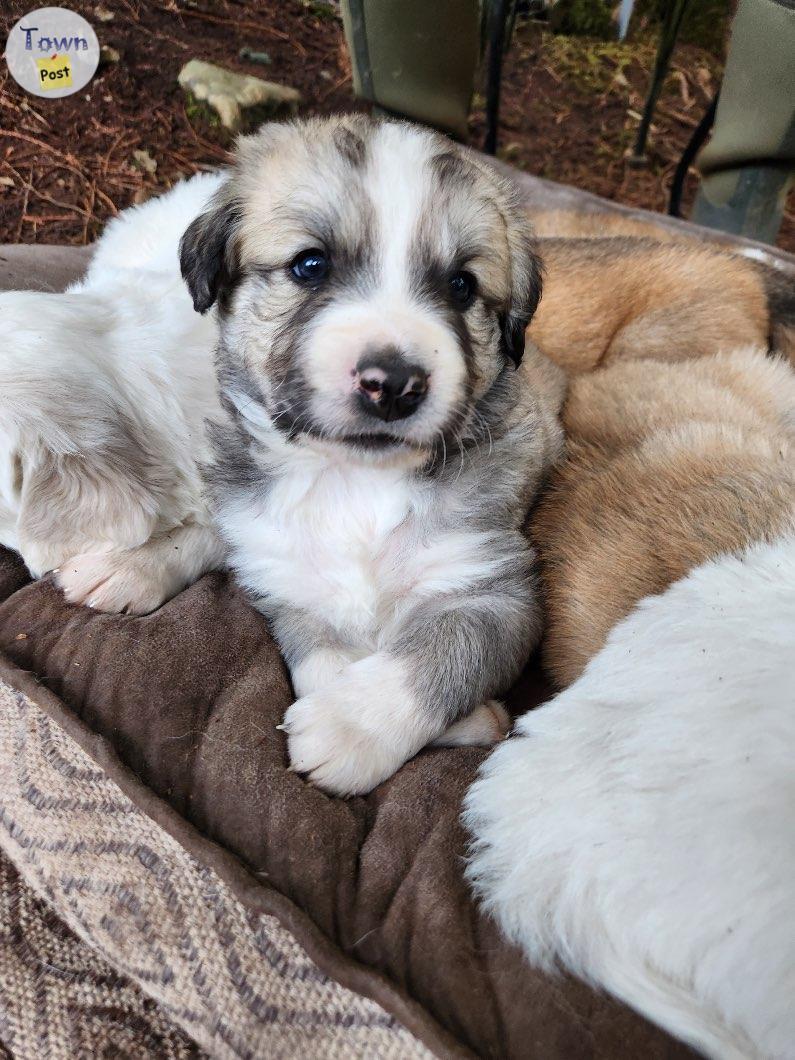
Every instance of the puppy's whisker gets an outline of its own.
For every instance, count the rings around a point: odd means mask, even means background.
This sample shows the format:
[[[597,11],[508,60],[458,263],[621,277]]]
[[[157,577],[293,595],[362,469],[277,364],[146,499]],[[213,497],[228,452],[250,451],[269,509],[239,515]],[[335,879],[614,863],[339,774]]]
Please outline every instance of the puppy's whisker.
[[[456,440],[459,446],[461,458],[459,469],[453,481],[457,482],[464,469],[465,457],[465,450],[460,435],[456,434]]]
[[[278,421],[289,415],[291,411],[289,401],[285,400],[281,400],[276,403],[277,410],[281,405],[282,411],[274,413],[268,413],[274,425],[278,425]]]
[[[472,411],[473,416],[476,417],[487,437],[489,442],[488,456],[491,457],[493,450],[493,439],[490,427],[488,423],[482,415],[474,408]],[[480,439],[474,439],[479,452],[480,450]]]
[[[443,430],[439,429],[437,432],[441,440],[443,449],[443,461],[441,471],[442,475],[444,472],[446,467],[447,457],[447,452],[446,443]]]
[[[300,434],[304,432],[304,428],[311,422],[311,412],[303,412],[294,423],[292,429],[295,434]]]
[[[275,397],[284,385],[287,379],[282,379],[274,386],[270,390],[268,396],[271,400]]]

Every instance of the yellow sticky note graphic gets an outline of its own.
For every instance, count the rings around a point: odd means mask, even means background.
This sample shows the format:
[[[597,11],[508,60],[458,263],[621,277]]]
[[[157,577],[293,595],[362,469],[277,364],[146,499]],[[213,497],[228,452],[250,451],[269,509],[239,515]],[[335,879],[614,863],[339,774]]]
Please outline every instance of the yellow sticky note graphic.
[[[40,86],[44,90],[51,90],[72,86],[72,67],[70,57],[55,54],[49,58],[43,59],[36,59],[36,64],[38,69]]]

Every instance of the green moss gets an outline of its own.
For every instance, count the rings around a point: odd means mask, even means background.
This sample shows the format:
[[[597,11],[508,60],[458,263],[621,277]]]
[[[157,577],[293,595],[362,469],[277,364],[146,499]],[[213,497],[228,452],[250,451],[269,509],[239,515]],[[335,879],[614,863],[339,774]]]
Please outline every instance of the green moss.
[[[341,17],[336,7],[328,0],[302,0],[303,5],[310,14],[319,19],[324,20],[340,21]]]
[[[615,13],[618,4],[612,0],[557,0],[550,10],[550,27],[558,34],[608,41],[615,41],[617,34]],[[698,45],[717,57],[722,57],[731,19],[731,5],[729,0],[690,0],[684,16],[679,36],[680,42]],[[656,39],[669,0],[636,0],[630,28],[630,36],[634,38],[649,31]]]
[[[544,34],[542,46],[545,60],[555,73],[575,83],[587,94],[601,94],[621,83],[626,68],[633,62],[648,66],[653,60],[655,45],[651,38],[627,43],[611,42],[549,34]]]
[[[185,109],[188,118],[195,127],[208,127],[214,131],[214,139],[223,144],[232,139],[232,133],[222,125],[218,113],[205,102],[197,99],[193,93],[186,91]],[[241,111],[241,123],[238,132],[245,133],[252,133],[261,125],[278,117],[295,115],[298,109],[297,105],[273,101],[246,108]]]
[[[204,101],[198,100],[192,92],[186,91],[185,107],[186,115],[192,124],[199,124],[203,123],[213,128],[221,128],[221,123],[218,114]]]
[[[555,33],[589,37],[606,40],[615,38],[616,33],[611,4],[604,0],[557,0],[550,12],[550,25]]]
[[[241,121],[240,132],[247,133],[252,133],[261,125],[276,118],[296,115],[298,111],[297,105],[273,102],[268,102],[243,109],[241,113]]]

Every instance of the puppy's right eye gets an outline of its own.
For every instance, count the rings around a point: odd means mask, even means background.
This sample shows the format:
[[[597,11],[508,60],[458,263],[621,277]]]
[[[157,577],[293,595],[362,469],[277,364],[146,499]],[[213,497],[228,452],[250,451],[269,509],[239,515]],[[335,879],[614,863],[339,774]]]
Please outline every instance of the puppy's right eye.
[[[308,284],[318,284],[326,278],[330,270],[330,262],[325,252],[317,249],[303,250],[292,260],[290,270],[295,279]]]

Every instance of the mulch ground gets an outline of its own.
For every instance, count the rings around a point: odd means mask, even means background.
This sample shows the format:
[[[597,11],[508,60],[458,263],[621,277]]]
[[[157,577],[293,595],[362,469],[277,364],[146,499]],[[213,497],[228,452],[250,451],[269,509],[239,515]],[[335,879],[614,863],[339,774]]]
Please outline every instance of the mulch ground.
[[[171,186],[178,178],[219,164],[228,159],[229,134],[205,113],[190,106],[176,80],[180,68],[193,56],[298,88],[302,95],[301,114],[325,113],[356,108],[341,23],[329,4],[318,0],[109,0],[100,3],[72,0],[67,5],[87,17],[102,44],[118,51],[120,60],[102,66],[85,91],[58,101],[27,96],[10,78],[4,63],[0,72],[0,242],[83,244],[95,239],[105,221],[119,210]],[[673,169],[719,81],[720,60],[689,43],[678,46],[654,124],[646,167],[634,168],[626,161],[645,96],[655,47],[652,35],[623,45],[552,35],[545,27],[529,22],[520,24],[505,65],[499,154],[519,168],[635,206],[664,211]],[[36,5],[30,0],[5,0],[0,18],[0,32],[4,40],[14,22]],[[778,245],[795,252],[795,203],[791,200]],[[483,136],[482,98],[476,95],[471,124],[471,142],[478,146]],[[248,52],[268,53],[267,66],[244,57]],[[688,208],[697,182],[691,177],[684,203]]]
[[[176,78],[181,68],[190,58],[201,58],[244,73],[296,86],[304,97],[303,113],[323,113],[352,107],[350,70],[341,29],[336,18],[313,14],[297,0],[280,0],[271,3],[237,0],[203,3],[142,0],[106,0],[100,5],[80,0],[69,0],[68,6],[88,19],[102,44],[118,50],[121,60],[101,67],[85,91],[59,100],[38,99],[19,89],[4,67],[0,82],[0,177],[13,182],[0,187],[0,241],[83,244],[95,238],[108,216],[171,185],[180,177],[228,161],[229,134],[201,111],[192,114]],[[17,19],[37,4],[32,0],[6,0],[0,20],[3,39]],[[239,58],[242,48],[268,53],[269,66]],[[158,167],[149,173],[133,154],[145,150]]]

